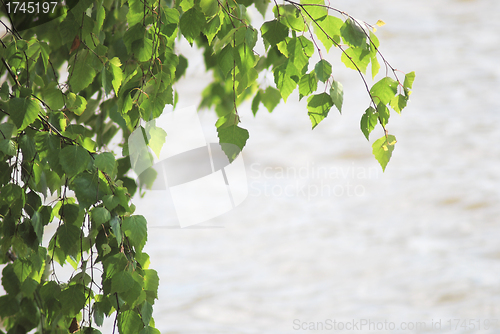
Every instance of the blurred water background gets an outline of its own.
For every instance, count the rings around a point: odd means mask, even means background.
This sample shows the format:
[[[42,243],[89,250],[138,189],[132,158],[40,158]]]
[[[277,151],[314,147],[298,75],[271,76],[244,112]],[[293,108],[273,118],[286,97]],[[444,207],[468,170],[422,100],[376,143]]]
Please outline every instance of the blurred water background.
[[[388,128],[399,140],[384,174],[371,154],[371,143],[382,135],[382,131],[372,133],[369,144],[359,129],[359,118],[368,105],[368,97],[357,73],[344,69],[335,53],[329,56],[335,78],[344,84],[345,98],[342,116],[334,110],[315,130],[311,132],[305,101],[298,103],[296,94],[270,114],[263,107],[253,118],[249,104],[239,109],[243,126],[251,134],[243,154],[247,170],[249,196],[239,207],[207,223],[225,228],[174,229],[175,211],[167,195],[157,192],[136,199],[137,213],[145,216],[150,224],[147,251],[160,277],[159,299],[154,312],[157,327],[164,333],[278,333],[311,332],[322,324],[352,321],[393,322],[396,327],[377,331],[366,326],[355,332],[430,333],[500,332],[500,75],[500,2],[493,0],[427,0],[413,1],[391,0],[341,0],[330,4],[372,24],[381,19],[388,23],[378,31],[382,52],[393,66],[405,72],[414,70],[417,74],[411,101],[401,116],[392,114]],[[185,79],[177,86],[180,96],[179,107],[192,105],[210,79],[204,73],[202,60],[192,51],[190,68]],[[200,117],[208,140],[216,141],[214,112],[201,112]],[[402,323],[426,322],[427,329],[402,330]],[[468,326],[458,326],[454,319],[465,320]],[[442,325],[441,330],[430,328],[439,321]],[[488,319],[499,319],[496,327]]]

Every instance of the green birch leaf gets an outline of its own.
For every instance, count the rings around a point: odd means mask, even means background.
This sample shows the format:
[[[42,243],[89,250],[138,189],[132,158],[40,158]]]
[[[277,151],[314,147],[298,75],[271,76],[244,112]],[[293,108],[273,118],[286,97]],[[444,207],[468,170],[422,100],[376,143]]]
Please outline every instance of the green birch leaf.
[[[0,296],[0,317],[5,318],[15,315],[20,311],[19,302],[16,298],[16,296],[14,295],[9,295],[11,294],[7,295]]]
[[[247,130],[237,126],[237,122],[228,121],[221,125],[217,129],[219,140],[221,147],[225,153],[231,163],[235,159],[243,149],[249,137],[249,134]],[[218,124],[221,119],[227,118],[224,116],[219,119]]]
[[[353,47],[347,49],[343,52],[341,56],[341,60],[347,68],[355,70],[360,70],[365,75],[367,67],[371,59],[369,50],[358,48],[351,48]]]
[[[299,82],[299,100],[300,100],[305,96],[309,95],[315,92],[317,89],[318,78],[317,78],[315,73],[314,70],[307,74],[303,75],[301,78]]]
[[[112,276],[111,281],[111,291],[112,293],[117,292],[119,293],[128,291],[133,286],[134,282],[134,280],[129,272],[125,271],[121,271],[123,272],[119,272]]]
[[[408,89],[412,89],[412,87],[415,77],[415,72],[410,72],[405,75],[405,79],[403,84],[404,88]]]
[[[105,208],[101,207],[97,207],[91,210],[91,218],[94,223],[98,225],[103,225],[111,219],[111,217],[110,212]]]
[[[0,126],[0,139],[10,139],[15,135],[17,131],[15,126],[11,123],[1,123]],[[25,137],[24,135],[23,138]]]
[[[161,127],[151,126],[149,124],[146,126],[146,130],[148,139],[148,146],[151,148],[158,158],[160,157],[160,153],[163,146],[164,145],[167,134]]]
[[[107,279],[111,279],[115,275],[126,270],[126,269],[129,264],[128,260],[124,253],[121,252],[107,257],[103,260],[103,268],[105,273],[102,277]]]
[[[200,6],[203,12],[207,17],[211,17],[217,14],[219,10],[219,5],[217,0],[200,0]]]
[[[21,283],[19,279],[13,264],[9,264],[4,267],[2,271],[2,275],[1,279],[3,288],[8,294],[12,295],[16,295],[20,292]]]
[[[342,38],[346,44],[352,47],[357,48],[366,48],[366,39],[367,37],[364,30],[359,26],[359,23],[354,21],[350,18],[348,18],[340,29],[340,33]]]
[[[166,89],[162,91],[154,92],[147,98],[144,101],[140,106],[142,115],[144,119],[148,120],[153,119],[159,117],[162,113],[166,104],[173,104],[173,90],[171,85],[166,88]]]
[[[75,95],[75,94],[70,92],[68,95],[67,104],[67,108],[74,113],[79,116],[81,116],[86,109],[87,105],[87,103],[86,99],[79,95]]]
[[[304,7],[308,14],[304,14],[304,17],[305,15],[307,21],[311,21],[311,16],[313,20],[321,20],[325,18],[328,14],[327,8],[324,7],[326,1],[322,0],[301,0],[300,3],[305,6]]]
[[[343,26],[344,22],[340,19],[336,17],[328,15],[323,20],[319,21],[319,25],[314,25],[314,31],[316,35],[321,42],[324,46],[328,53],[330,48],[334,45],[338,45],[341,41],[340,32],[340,28]]]
[[[299,81],[300,73],[298,69],[289,61],[274,68],[274,80],[277,87],[285,103],[287,99],[297,86]]]
[[[372,79],[376,78],[375,77],[378,73],[380,69],[380,64],[376,56],[376,55],[371,57],[371,63]]]
[[[63,93],[57,88],[57,84],[54,82],[50,82],[44,89],[42,95],[45,103],[49,105],[49,107],[53,110],[58,110],[62,108],[63,108],[64,104]]]
[[[322,58],[315,66],[315,72],[317,76],[317,78],[323,82],[326,82],[330,77],[332,72],[332,68],[330,63]]]
[[[109,152],[104,152],[99,154],[94,157],[94,163],[97,168],[102,171],[110,175],[113,175],[116,166],[116,162],[115,158],[113,154]]]
[[[204,27],[203,32],[206,36],[208,40],[209,45],[211,45],[213,40],[216,35],[220,30],[222,26],[222,24],[219,15],[215,15],[211,20],[206,23]]]
[[[59,293],[58,299],[61,304],[62,309],[64,309],[66,314],[67,314],[71,317],[76,316],[82,310],[85,305],[86,299],[84,294],[85,288],[82,284],[75,284],[69,286],[64,290]]]
[[[159,277],[156,271],[152,269],[145,269],[144,272],[144,290],[149,291],[156,293],[158,289],[159,285]]]
[[[31,221],[32,225],[37,237],[38,243],[39,245],[42,241],[44,228],[43,221],[43,220],[40,213],[37,211],[35,211],[32,216]]]
[[[7,156],[15,156],[17,151],[14,141],[7,139],[0,139],[0,152],[4,153]]]
[[[316,94],[309,97],[307,106],[308,112],[312,125],[313,130],[324,118],[326,118],[330,110],[333,105],[333,102],[329,94],[325,93]]]
[[[57,243],[59,247],[64,253],[66,256],[71,255],[76,255],[80,248],[79,241],[81,234],[81,229],[73,224],[62,224],[57,230]]]
[[[168,37],[175,38],[174,34],[178,29],[178,25],[180,16],[179,11],[175,8],[162,7],[162,24],[160,28],[162,33],[164,34]]]
[[[101,30],[102,26],[104,22],[105,16],[105,10],[103,6],[102,7],[102,2],[101,0],[101,5],[98,5],[96,8],[97,11],[96,16],[96,24],[97,22],[96,28],[98,31]]]
[[[389,77],[384,77],[372,86],[370,90],[370,94],[375,101],[376,102],[380,102],[385,105],[391,102],[393,98],[397,93],[397,89],[398,85],[397,81]]]
[[[146,301],[142,306],[141,309],[141,314],[143,321],[145,324],[149,324],[151,320],[153,312],[153,308],[151,304]],[[150,334],[156,333],[157,332],[151,332],[151,331],[147,333]],[[158,330],[158,334],[162,334],[159,332]],[[146,325],[145,329],[148,328]],[[142,334],[142,333],[143,332],[139,333]],[[151,328],[153,327],[148,327]]]
[[[141,62],[145,62],[151,60],[153,56],[153,41],[149,38],[146,37],[139,40],[137,40],[133,43],[134,55],[137,60]]]
[[[49,65],[49,57],[51,50],[47,43],[42,41],[39,41],[40,47],[41,47],[40,51],[41,51],[42,60],[44,67],[44,73],[46,73],[49,68],[48,63]]]
[[[252,101],[251,109],[254,116],[255,116],[258,110],[259,106],[261,102],[261,94],[264,92],[261,90],[259,90]]]
[[[290,38],[292,39],[287,39],[288,45],[287,44],[288,57],[297,69],[302,72],[305,67],[306,71],[309,60],[309,56],[305,52],[303,44],[311,41],[306,40],[307,42],[302,41],[297,38]]]
[[[32,267],[33,267],[30,261],[28,260],[22,259],[18,259],[13,263],[13,268],[14,272],[21,283],[25,281],[25,280],[31,273],[33,269]]]
[[[369,35],[370,41],[369,39],[370,45],[370,50],[372,54],[373,55],[377,53],[377,50],[380,44],[379,40],[378,39],[375,34],[371,31],[370,31]]]
[[[264,19],[267,11],[268,6],[270,2],[270,0],[254,0],[254,4],[257,9]]]
[[[67,203],[62,205],[58,212],[65,224],[71,224],[80,227],[82,226],[84,218],[84,213],[82,209],[81,211],[79,206],[75,204],[69,204]]]
[[[180,79],[185,73],[188,66],[188,61],[184,56],[180,55],[178,57],[179,62],[176,67],[175,74],[176,81]]]
[[[144,27],[140,24],[136,24],[131,27],[129,27],[123,35],[122,39],[128,53],[131,54],[135,51],[133,43],[139,40],[144,38],[146,36],[146,32]],[[133,75],[129,76],[132,77]]]
[[[249,26],[246,30],[245,33],[245,42],[250,49],[253,49],[255,46],[258,39],[258,34],[257,30]]]
[[[70,177],[80,173],[85,170],[89,161],[89,153],[85,149],[78,145],[69,145],[61,150],[59,154],[59,162],[62,167],[63,171]]]
[[[117,320],[119,332],[121,334],[136,334],[140,332],[144,325],[140,316],[136,311],[132,310],[128,310],[120,313],[118,316]]]
[[[89,58],[85,57],[85,51],[81,51],[83,52],[78,53],[78,57],[74,59],[76,59],[69,70],[70,75],[69,83],[71,87],[71,92],[77,93],[88,87],[93,81],[96,75],[94,68],[87,62]]]
[[[23,154],[23,160],[26,161],[32,161],[36,154],[35,142],[32,137],[28,136],[23,136],[18,140],[19,146],[20,147]],[[0,125],[0,129],[2,127],[1,123]]]
[[[8,103],[8,108],[10,116],[19,131],[23,130],[30,125],[37,119],[40,108],[39,104],[30,98],[28,97],[26,98],[12,98]]]
[[[395,143],[397,142],[395,136],[391,135],[387,135],[389,136],[380,138],[372,144],[373,150],[373,154],[381,166],[384,172],[387,165],[391,158]]]
[[[147,238],[147,222],[145,218],[141,215],[134,215],[124,218],[122,225],[122,230],[125,235],[129,240],[131,245],[138,251],[142,250],[146,242]]]
[[[128,5],[129,9],[126,16],[128,25],[130,27],[132,27],[142,21],[144,17],[144,4],[139,0],[128,0]]]
[[[119,89],[121,85],[123,78],[123,74],[121,69],[119,68],[122,66],[119,58],[115,57],[110,60],[109,64],[111,72],[113,76],[112,80],[111,82],[116,96],[118,96]]]
[[[161,334],[161,332],[157,329],[153,327],[149,326],[145,326],[147,327],[143,328],[139,334]]]
[[[217,56],[217,62],[225,78],[227,76],[234,67],[234,60],[235,60],[234,56],[235,52],[233,48],[230,44],[227,44]]]
[[[300,14],[300,10],[293,5],[280,5],[282,6],[272,8],[276,19],[283,23],[288,27],[296,31],[307,31],[307,26],[303,18]]]
[[[180,2],[180,6],[182,9],[182,11],[186,12],[194,6],[195,2],[194,0],[181,0]]]
[[[202,12],[195,7],[193,7],[186,12],[181,15],[179,25],[182,34],[188,41],[192,45],[194,39],[200,35],[201,29],[205,25],[206,21],[205,22],[205,17]]]
[[[22,283],[21,290],[24,294],[28,296],[32,296],[34,293],[39,284],[40,283],[30,277],[29,277]]]
[[[261,93],[261,100],[264,105],[268,110],[271,113],[281,100],[281,96],[280,92],[276,89],[270,86],[265,89],[266,90]]]
[[[406,107],[408,99],[409,98],[403,95],[399,94],[398,94],[391,99],[390,105],[394,110],[400,114],[402,110]]]
[[[390,112],[386,105],[379,103],[377,106],[377,112],[379,116],[379,120],[380,119],[383,126],[387,125],[390,117]]]
[[[340,82],[333,80],[332,83],[330,91],[330,95],[335,106],[336,106],[340,113],[342,112],[343,96],[343,86]]]
[[[117,196],[111,195],[107,195],[103,197],[103,202],[105,206],[108,210],[113,210],[119,203],[120,205],[120,200]]]
[[[369,135],[373,129],[374,129],[377,124],[378,120],[378,115],[376,111],[373,107],[369,107],[365,112],[361,118],[360,127],[367,140],[369,140]]]
[[[287,37],[289,33],[289,29],[285,25],[280,22],[276,20],[271,20],[273,21],[268,21],[264,23],[261,27],[261,33],[267,50],[271,45],[271,47],[276,45]]]
[[[96,200],[100,200],[104,196],[108,194],[109,190],[106,188],[105,181],[100,180],[97,174],[91,174],[86,172],[82,172],[76,176],[70,184],[70,190],[71,188],[75,193],[79,203],[85,207],[88,207],[93,204]]]
[[[117,215],[110,220],[110,224],[112,231],[115,236],[118,245],[121,245],[122,241],[121,222],[119,217]]]
[[[7,101],[9,98],[10,89],[8,84],[6,80],[1,86],[0,89],[0,100],[2,100]]]
[[[374,33],[370,31],[370,50],[371,64],[372,78],[373,80],[378,73],[380,68],[380,64],[377,58],[379,44],[380,44],[378,39]]]

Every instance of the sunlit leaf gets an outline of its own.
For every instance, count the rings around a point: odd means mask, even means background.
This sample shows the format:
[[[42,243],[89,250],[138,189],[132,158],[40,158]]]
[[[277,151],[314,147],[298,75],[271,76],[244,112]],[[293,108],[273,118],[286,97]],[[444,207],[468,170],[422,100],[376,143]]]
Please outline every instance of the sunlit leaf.
[[[401,113],[402,110],[406,107],[408,99],[409,98],[403,95],[399,94],[398,94],[391,99],[390,105],[396,112]]]
[[[375,101],[375,102],[379,101],[384,105],[388,104],[397,93],[397,89],[398,83],[393,79],[389,77],[384,77],[372,86],[370,93]]]
[[[307,74],[303,75],[300,80],[299,83],[299,100],[303,98],[303,97],[311,94],[315,92],[317,89],[318,78],[317,78],[315,73],[314,70]]]
[[[135,334],[139,333],[144,326],[140,316],[136,311],[132,310],[126,310],[128,311],[121,312],[118,316],[118,325],[119,333],[124,334]]]
[[[337,108],[342,113],[343,95],[344,95],[342,83],[338,82],[339,81],[332,80],[332,83],[330,91],[330,95],[333,103]]]
[[[415,72],[410,72],[405,75],[405,79],[403,85],[404,87],[408,89],[412,89],[413,84],[415,77]]]
[[[367,140],[369,140],[369,135],[373,129],[374,129],[377,124],[378,120],[378,115],[373,107],[369,107],[365,112],[361,118],[360,127]]]
[[[313,95],[308,98],[308,102],[307,106],[308,112],[312,125],[313,130],[324,118],[326,118],[330,110],[333,105],[333,102],[329,94],[325,93]]]
[[[395,136],[389,135],[378,139],[372,146],[373,148],[373,154],[377,160],[380,164],[384,172],[387,165],[390,160],[395,146],[396,140]]]
[[[357,71],[358,69],[364,74],[371,59],[369,50],[360,48],[349,48],[344,51],[341,56],[341,60],[346,67]]]
[[[332,68],[330,63],[322,58],[315,66],[315,72],[317,76],[317,78],[323,82],[326,82],[330,77],[332,72]]]
[[[366,47],[366,39],[367,37],[364,30],[360,27],[360,23],[354,21],[350,18],[348,18],[340,29],[341,36],[345,43],[352,47],[358,48],[362,48]]]
[[[338,45],[341,41],[340,32],[340,28],[343,26],[344,22],[340,19],[336,17],[329,15],[324,18],[323,20],[318,22],[318,24],[314,25],[314,30],[318,38],[325,47],[327,51],[334,45]]]
[[[203,12],[207,17],[211,17],[218,13],[219,8],[219,5],[217,0],[200,0],[200,6]]]

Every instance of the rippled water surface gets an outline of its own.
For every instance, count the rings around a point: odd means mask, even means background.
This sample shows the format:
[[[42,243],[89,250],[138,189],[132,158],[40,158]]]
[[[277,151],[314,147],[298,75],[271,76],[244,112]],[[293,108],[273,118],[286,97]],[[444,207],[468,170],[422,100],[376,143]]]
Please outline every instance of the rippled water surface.
[[[294,95],[271,115],[263,108],[254,119],[248,106],[240,108],[242,126],[249,130],[251,136],[243,153],[249,185],[249,196],[238,208],[205,224],[225,227],[208,229],[173,229],[175,213],[166,193],[155,193],[136,200],[137,212],[146,216],[150,224],[147,251],[151,256],[152,267],[158,270],[161,282],[155,313],[156,325],[164,333],[295,333],[325,320],[394,322],[397,328],[391,332],[430,332],[430,322],[442,321],[442,332],[478,332],[468,327],[448,328],[449,319],[472,320],[484,330],[487,319],[500,319],[500,91],[500,2],[493,0],[413,0],[342,0],[331,4],[371,24],[382,18],[387,24],[378,31],[382,51],[392,65],[404,71],[415,70],[417,75],[411,102],[401,117],[394,113],[387,129],[399,139],[391,161],[383,174],[371,153],[371,147],[359,129],[359,118],[369,103],[358,74],[346,69],[331,54],[335,78],[344,83],[345,95],[343,115],[334,112],[312,132],[305,107]],[[195,100],[206,83],[202,65],[193,57],[194,68],[178,88],[182,105],[187,106]],[[208,140],[215,139],[213,113],[205,112],[200,115]],[[400,322],[427,322],[427,329],[399,331]],[[372,142],[383,134],[379,131],[371,135]],[[500,331],[490,326],[489,333]],[[370,332],[365,326],[360,332]]]

